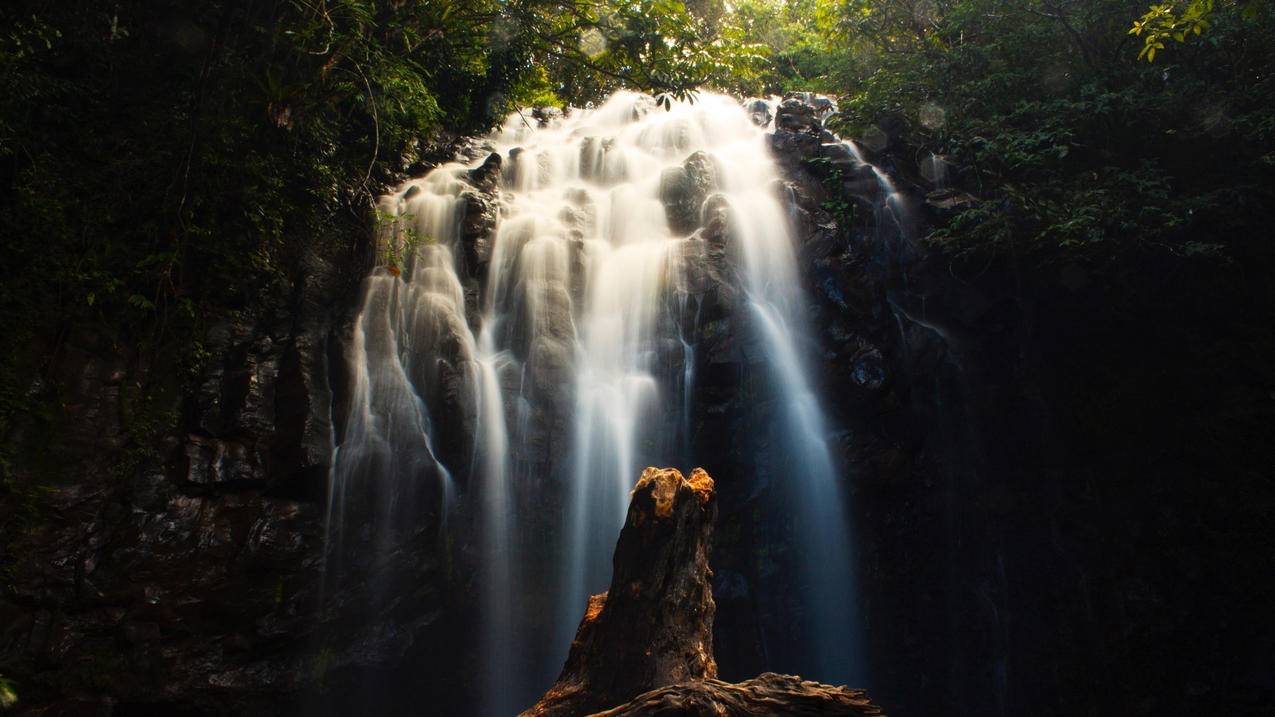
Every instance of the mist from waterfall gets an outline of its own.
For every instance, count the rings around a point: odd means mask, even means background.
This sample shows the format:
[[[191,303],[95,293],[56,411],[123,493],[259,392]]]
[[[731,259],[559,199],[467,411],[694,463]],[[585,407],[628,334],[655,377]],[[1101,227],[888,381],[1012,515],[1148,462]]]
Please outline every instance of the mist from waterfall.
[[[368,550],[384,550],[410,529],[407,493],[430,495],[428,509],[447,514],[451,541],[475,545],[477,634],[484,714],[511,714],[529,705],[556,676],[589,594],[607,589],[612,551],[624,519],[631,485],[645,465],[691,465],[697,333],[709,253],[704,227],[716,216],[739,300],[735,312],[762,351],[770,376],[769,440],[793,526],[811,657],[801,668],[807,677],[838,682],[862,678],[851,534],[837,468],[826,441],[829,430],[807,362],[804,315],[786,196],[764,132],[735,98],[708,94],[663,108],[644,95],[619,91],[603,105],[539,122],[517,113],[486,141],[488,150],[501,156],[499,214],[485,252],[465,246],[465,212],[481,162],[443,165],[382,199],[381,265],[369,275],[348,351],[353,374],[350,416],[339,436],[330,488],[329,553],[347,556],[352,496],[377,507],[382,538],[359,537]],[[465,436],[463,456],[440,458],[439,432]]]

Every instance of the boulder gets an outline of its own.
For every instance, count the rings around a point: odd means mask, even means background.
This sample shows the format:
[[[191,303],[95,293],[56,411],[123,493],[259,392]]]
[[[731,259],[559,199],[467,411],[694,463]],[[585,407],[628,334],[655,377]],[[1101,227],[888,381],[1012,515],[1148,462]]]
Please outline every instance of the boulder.
[[[489,192],[467,191],[460,197],[465,201],[461,226],[461,238],[466,276],[473,278],[483,277],[486,272],[486,267],[491,255],[493,234],[499,217],[499,201],[496,189]]]
[[[704,152],[698,151],[691,154],[680,167],[672,167],[665,170],[660,180],[660,197],[665,207],[670,229],[677,234],[687,234],[698,228],[701,217],[701,209],[705,200],[719,186],[720,168],[712,156]]]
[[[792,96],[780,103],[776,116],[776,123],[777,129],[792,131],[812,132],[818,134],[823,129],[816,107]]]
[[[468,175],[469,183],[482,192],[491,192],[498,189],[503,161],[500,154],[492,152],[479,167],[469,170]],[[515,152],[511,152],[512,159]]]
[[[744,103],[745,109],[749,112],[751,121],[758,126],[763,127],[768,126],[773,118],[773,114],[770,105],[766,100],[760,99],[749,100]]]
[[[565,115],[561,108],[549,106],[533,108],[531,115],[536,120],[538,127],[546,127],[562,120]]]
[[[931,191],[926,194],[924,205],[926,211],[936,223],[946,222],[963,211],[973,208],[979,204],[979,200],[972,195],[953,188],[945,188]]]

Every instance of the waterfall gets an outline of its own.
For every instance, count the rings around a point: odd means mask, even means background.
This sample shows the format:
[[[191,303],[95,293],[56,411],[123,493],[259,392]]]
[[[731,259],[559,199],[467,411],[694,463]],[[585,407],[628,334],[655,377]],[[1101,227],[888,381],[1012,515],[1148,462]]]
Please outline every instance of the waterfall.
[[[730,314],[761,351],[770,387],[766,431],[784,472],[783,503],[794,528],[811,661],[801,666],[810,677],[843,682],[860,676],[850,531],[838,471],[827,443],[828,428],[807,362],[803,304],[784,185],[767,147],[765,128],[736,99],[710,94],[662,108],[647,96],[619,91],[601,106],[536,120],[518,112],[486,140],[486,161],[445,164],[382,199],[381,264],[368,278],[348,351],[353,372],[349,419],[338,437],[329,506],[329,555],[349,556],[348,534],[356,531],[369,555],[413,534],[405,510],[420,510],[448,521],[449,540],[474,547],[475,627],[484,714],[511,714],[531,703],[556,675],[588,595],[607,588],[613,544],[622,526],[632,483],[645,465],[691,465],[696,369],[704,285],[718,281],[739,296]],[[351,517],[353,495],[378,506],[371,532]]]

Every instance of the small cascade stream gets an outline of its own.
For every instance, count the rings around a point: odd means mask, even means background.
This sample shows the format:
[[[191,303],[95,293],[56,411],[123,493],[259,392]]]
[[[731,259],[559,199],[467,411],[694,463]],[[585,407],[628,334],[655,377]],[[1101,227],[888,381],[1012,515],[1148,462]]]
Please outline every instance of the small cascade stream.
[[[712,457],[696,455],[694,417],[705,286],[722,284],[736,299],[729,312],[761,353],[769,390],[763,423],[790,511],[811,657],[806,665],[772,665],[833,682],[862,679],[851,528],[819,391],[807,363],[808,334],[783,183],[767,146],[765,131],[735,98],[708,94],[663,108],[644,95],[619,91],[601,106],[538,121],[517,113],[486,141],[493,158],[443,165],[381,200],[380,263],[363,284],[364,295],[348,351],[353,374],[349,418],[338,435],[329,512],[329,566],[358,554],[373,565],[431,516],[446,528],[447,545],[473,545],[474,614],[483,714],[513,714],[530,704],[556,675],[589,594],[607,589],[611,557],[634,479],[646,465],[711,465]],[[372,532],[349,515],[356,510],[375,517]],[[491,222],[474,229],[484,210]]]

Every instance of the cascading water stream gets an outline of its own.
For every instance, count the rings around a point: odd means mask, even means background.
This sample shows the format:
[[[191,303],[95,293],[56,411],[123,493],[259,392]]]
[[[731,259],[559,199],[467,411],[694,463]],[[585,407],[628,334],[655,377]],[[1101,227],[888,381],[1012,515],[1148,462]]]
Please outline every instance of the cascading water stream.
[[[588,595],[607,588],[613,544],[623,522],[632,480],[647,464],[676,465],[698,460],[691,439],[701,295],[711,251],[702,229],[711,214],[726,217],[723,241],[730,268],[718,270],[741,296],[735,319],[761,345],[769,375],[768,433],[777,445],[794,526],[812,657],[807,676],[838,682],[860,677],[850,530],[819,400],[804,358],[804,311],[783,187],[764,134],[737,100],[712,94],[661,109],[649,97],[621,91],[597,109],[581,110],[535,126],[516,114],[487,143],[502,159],[498,189],[482,189],[474,174],[483,168],[448,163],[383,199],[385,265],[368,277],[349,355],[354,370],[352,414],[339,440],[331,493],[330,541],[342,543],[352,495],[371,495],[402,525],[405,490],[431,482],[442,504],[452,489],[443,461],[459,461],[457,509],[477,536],[452,536],[477,546],[477,645],[485,676],[483,714],[510,714],[528,705],[555,676]],[[467,232],[467,212],[483,191],[500,212],[484,252]],[[466,451],[434,452],[439,432],[465,435]]]
[[[901,228],[901,222],[900,215],[903,211],[901,205],[901,196],[889,175],[878,167],[864,159],[862,151],[856,143],[850,140],[846,140],[840,143],[845,147],[852,157],[862,165],[870,169],[880,189],[883,199],[878,205],[889,213],[892,221],[897,227]],[[878,226],[882,225],[881,221],[877,221]]]

